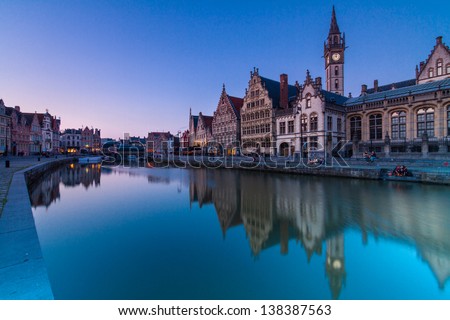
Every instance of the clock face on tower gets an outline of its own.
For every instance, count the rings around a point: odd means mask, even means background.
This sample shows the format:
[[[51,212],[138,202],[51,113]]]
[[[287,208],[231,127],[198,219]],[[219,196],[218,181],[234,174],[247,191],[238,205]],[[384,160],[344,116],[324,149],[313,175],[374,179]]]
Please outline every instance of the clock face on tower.
[[[332,59],[335,61],[338,61],[340,58],[340,54],[339,53],[335,53],[332,55]]]

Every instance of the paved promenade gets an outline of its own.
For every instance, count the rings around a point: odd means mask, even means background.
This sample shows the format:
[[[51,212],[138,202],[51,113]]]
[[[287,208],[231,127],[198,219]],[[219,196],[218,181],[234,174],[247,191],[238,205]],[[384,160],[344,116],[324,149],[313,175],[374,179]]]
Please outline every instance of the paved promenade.
[[[0,299],[53,299],[53,295],[45,266],[33,217],[25,178],[23,173],[26,169],[39,164],[56,160],[52,158],[42,158],[39,162],[36,157],[10,157],[10,168],[5,168],[5,159],[0,160],[0,201],[2,205],[0,220]]]

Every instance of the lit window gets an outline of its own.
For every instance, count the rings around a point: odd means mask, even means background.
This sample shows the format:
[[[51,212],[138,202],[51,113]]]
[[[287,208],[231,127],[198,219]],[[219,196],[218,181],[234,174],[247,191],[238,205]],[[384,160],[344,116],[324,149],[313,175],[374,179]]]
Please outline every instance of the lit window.
[[[429,78],[434,77],[434,69],[433,68],[429,68],[428,72],[428,76]]]

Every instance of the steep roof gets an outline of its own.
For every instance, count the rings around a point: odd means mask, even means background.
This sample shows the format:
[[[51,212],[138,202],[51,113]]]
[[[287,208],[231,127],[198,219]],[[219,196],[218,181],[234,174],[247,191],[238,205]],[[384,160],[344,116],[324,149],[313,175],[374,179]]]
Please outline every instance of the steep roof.
[[[273,108],[279,108],[280,101],[280,82],[266,78],[262,77],[260,77],[264,84],[269,94],[269,95],[272,99],[273,104]],[[289,97],[296,96],[297,92],[296,86],[288,85],[288,95]]]
[[[334,104],[343,106],[345,103],[349,98],[329,91],[323,90],[321,90],[321,94],[325,97],[325,101],[329,103],[334,103]]]
[[[382,92],[390,90],[392,90],[393,86],[396,89],[402,88],[404,87],[411,86],[416,84],[416,79],[409,79],[411,80],[406,80],[394,83],[387,85],[379,86],[377,90],[377,92]],[[367,94],[375,93],[375,89],[373,88],[369,88],[371,89],[367,89]]]
[[[332,15],[330,26],[329,34],[340,34],[339,26],[338,26],[336,17],[334,5],[333,4]]]
[[[236,112],[236,114],[239,118],[240,111],[243,105],[243,99],[241,98],[230,96],[228,94],[228,97],[230,101]]]
[[[350,98],[345,102],[345,106],[351,106],[369,102],[382,101],[380,100],[389,99],[403,97],[408,96],[414,94],[419,94],[431,92],[444,89],[450,89],[450,79],[445,79],[443,80],[435,81],[417,85],[407,86],[402,88],[381,92],[374,93],[360,96],[361,97]]]
[[[205,126],[210,128],[212,127],[213,117],[214,116],[206,116],[202,115]]]

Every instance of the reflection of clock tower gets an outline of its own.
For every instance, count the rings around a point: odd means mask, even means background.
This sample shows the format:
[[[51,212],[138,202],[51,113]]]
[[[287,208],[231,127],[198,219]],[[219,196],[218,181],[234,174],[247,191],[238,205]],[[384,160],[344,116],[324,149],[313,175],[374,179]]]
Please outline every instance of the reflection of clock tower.
[[[328,37],[324,45],[324,52],[326,75],[326,90],[332,92],[342,95],[344,95],[344,62],[345,40],[345,33],[341,35],[336,18],[334,6],[333,6],[331,23]]]
[[[343,285],[344,285],[346,277],[345,263],[344,246],[344,237],[342,233],[334,235],[326,241],[327,245],[326,264],[326,273],[329,280],[329,283],[333,299],[338,299]]]

